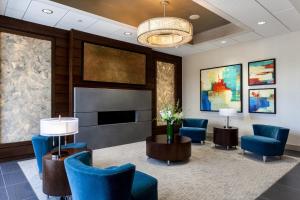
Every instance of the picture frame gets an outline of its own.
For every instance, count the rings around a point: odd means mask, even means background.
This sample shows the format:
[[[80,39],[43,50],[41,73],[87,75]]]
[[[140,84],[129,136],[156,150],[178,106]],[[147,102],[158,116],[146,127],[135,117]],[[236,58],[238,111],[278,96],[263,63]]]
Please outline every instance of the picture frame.
[[[241,63],[237,64],[223,66],[203,69],[200,70],[200,111],[214,112],[218,112],[220,108],[235,108],[239,113],[243,112],[243,87],[242,83],[243,78],[242,65]]]
[[[260,60],[256,61],[248,62],[248,86],[268,85],[272,85],[276,84],[276,59],[274,58],[270,59]]]
[[[276,88],[257,88],[255,89],[249,89],[248,94],[248,112],[251,113],[255,113],[272,114],[276,114]]]

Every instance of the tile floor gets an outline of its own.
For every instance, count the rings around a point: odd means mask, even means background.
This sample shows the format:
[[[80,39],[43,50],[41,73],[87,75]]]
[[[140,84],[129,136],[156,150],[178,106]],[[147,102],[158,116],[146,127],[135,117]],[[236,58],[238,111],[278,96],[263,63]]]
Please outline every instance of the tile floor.
[[[6,163],[0,163],[0,200],[38,200],[34,192],[22,171],[17,162],[8,162]]]
[[[298,200],[300,199],[300,164],[298,164],[284,176],[280,179],[272,186],[259,197],[258,196],[257,200]],[[300,152],[292,151],[289,150],[284,153],[291,156],[300,157]]]

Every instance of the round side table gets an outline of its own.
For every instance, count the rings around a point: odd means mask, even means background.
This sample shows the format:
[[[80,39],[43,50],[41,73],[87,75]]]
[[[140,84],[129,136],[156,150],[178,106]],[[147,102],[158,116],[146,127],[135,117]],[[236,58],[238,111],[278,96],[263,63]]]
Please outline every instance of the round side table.
[[[60,158],[56,159],[52,159],[52,153],[54,153],[57,151],[52,151],[47,154],[43,157],[43,191],[46,195],[51,196],[58,196],[63,197],[70,196],[71,192],[64,165],[64,160],[69,156],[76,153],[87,150],[89,149],[79,149],[71,148],[69,149],[63,149],[62,151],[62,155]]]
[[[229,149],[229,148],[238,146],[238,128],[234,127],[229,128],[219,127],[214,127],[213,134],[213,141],[215,145],[225,146],[227,149],[228,151]]]

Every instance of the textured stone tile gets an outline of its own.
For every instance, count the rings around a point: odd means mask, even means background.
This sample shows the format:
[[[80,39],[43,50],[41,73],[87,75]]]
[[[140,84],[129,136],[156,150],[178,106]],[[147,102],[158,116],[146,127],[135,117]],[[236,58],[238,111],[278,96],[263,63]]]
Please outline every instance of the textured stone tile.
[[[2,163],[1,166],[1,170],[3,174],[9,173],[17,171],[21,171],[21,170],[18,164],[16,163],[18,162],[9,162],[5,163]]]
[[[8,200],[7,192],[6,191],[4,187],[0,188],[0,199],[3,200]]]
[[[6,186],[8,186],[20,183],[27,182],[28,182],[25,176],[22,171],[17,171],[15,172],[14,172],[3,174],[4,182]]]
[[[19,35],[1,32],[0,34],[1,78],[0,86],[1,102],[1,115],[0,124],[1,128],[0,141],[3,143],[9,143],[13,142],[26,141],[31,139],[33,133],[39,132],[39,119],[51,116],[51,41],[38,39]]]
[[[13,185],[7,187],[8,197],[9,195],[9,200],[21,200],[29,198],[35,196],[35,195],[29,183],[28,182],[24,182],[26,183],[22,183]]]

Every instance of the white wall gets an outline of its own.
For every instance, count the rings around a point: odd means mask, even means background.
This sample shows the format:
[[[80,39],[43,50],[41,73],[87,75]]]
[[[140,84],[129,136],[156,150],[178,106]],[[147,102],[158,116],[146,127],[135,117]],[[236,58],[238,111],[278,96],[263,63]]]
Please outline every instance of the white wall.
[[[252,123],[272,124],[290,128],[290,135],[288,140],[288,144],[300,146],[300,32],[295,32],[289,34],[236,45],[207,52],[187,56],[183,58],[183,111],[186,117],[196,117],[209,119],[209,133],[214,125],[221,125],[225,123],[225,118],[218,116],[218,113],[204,112],[200,112],[200,69],[239,63],[243,63],[243,101],[244,111],[236,117],[232,118],[231,125],[239,127],[239,135],[252,134]],[[269,58],[276,58],[276,75],[277,81],[276,85],[264,86],[253,86],[249,88],[277,87],[277,115],[267,114],[248,114],[248,105],[248,61],[252,61]]]

